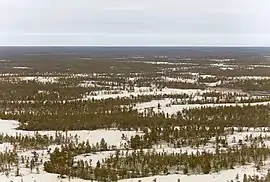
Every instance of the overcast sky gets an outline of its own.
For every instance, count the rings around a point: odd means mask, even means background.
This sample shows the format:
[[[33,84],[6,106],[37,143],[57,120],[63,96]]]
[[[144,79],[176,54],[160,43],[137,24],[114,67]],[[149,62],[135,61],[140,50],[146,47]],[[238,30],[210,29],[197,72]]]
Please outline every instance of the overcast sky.
[[[270,46],[270,0],[0,0],[0,45],[241,45]]]

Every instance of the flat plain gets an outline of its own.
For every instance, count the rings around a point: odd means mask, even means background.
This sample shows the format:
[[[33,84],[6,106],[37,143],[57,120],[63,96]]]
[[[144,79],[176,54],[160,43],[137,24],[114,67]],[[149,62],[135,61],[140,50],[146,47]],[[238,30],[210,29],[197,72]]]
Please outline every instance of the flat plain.
[[[122,47],[116,48],[102,47],[0,47],[0,181],[11,182],[73,182],[96,181],[109,182],[113,181],[128,182],[219,182],[236,181],[245,182],[258,181],[265,182],[270,180],[270,48],[204,47],[199,48],[193,47]]]

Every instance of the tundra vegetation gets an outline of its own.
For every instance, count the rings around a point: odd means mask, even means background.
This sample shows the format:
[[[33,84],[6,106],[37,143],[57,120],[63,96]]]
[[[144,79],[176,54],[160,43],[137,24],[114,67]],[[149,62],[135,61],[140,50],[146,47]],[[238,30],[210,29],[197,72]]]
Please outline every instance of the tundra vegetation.
[[[248,167],[255,170],[248,170],[241,174],[236,173],[235,176],[224,176],[225,181],[266,182],[270,180],[270,173],[268,169],[270,161],[270,61],[265,59],[257,64],[248,59],[240,57],[230,58],[195,58],[185,59],[177,58],[170,60],[166,57],[129,57],[123,59],[109,58],[91,58],[72,55],[68,56],[55,56],[25,55],[20,57],[12,57],[8,60],[0,63],[0,173],[4,179],[23,179],[28,175],[44,173],[48,175],[56,174],[62,180],[67,179],[75,181],[79,178],[86,180],[109,182],[136,178],[142,182],[149,177],[153,177],[152,181],[158,181],[158,176],[165,176],[178,175],[177,182],[185,182],[182,178],[194,175],[221,175],[225,171]]]

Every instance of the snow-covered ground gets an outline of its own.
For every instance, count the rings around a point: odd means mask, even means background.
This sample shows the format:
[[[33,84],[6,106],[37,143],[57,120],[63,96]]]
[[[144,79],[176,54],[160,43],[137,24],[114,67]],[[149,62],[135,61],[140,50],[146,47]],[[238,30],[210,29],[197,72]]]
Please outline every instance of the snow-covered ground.
[[[195,154],[198,152],[202,153],[201,152],[205,151],[211,153],[215,153],[216,149],[216,146],[215,137],[214,137],[210,139],[206,145],[201,145],[197,147],[192,147],[188,146],[179,148],[175,148],[169,144],[165,143],[162,143],[153,145],[151,149],[143,149],[144,152],[150,151],[154,151],[157,153],[165,153],[170,154],[175,153],[183,153],[187,152],[188,155],[193,154],[191,153]],[[248,137],[252,136],[253,139],[260,136],[264,138],[266,137],[270,137],[270,132],[268,132],[268,128],[259,127],[255,129],[250,127],[248,132],[247,130],[246,132],[247,128],[242,128],[243,130],[242,132],[238,132],[236,127],[235,132],[232,134],[227,134],[226,137],[222,137],[227,139],[225,140],[228,142],[228,146],[233,146],[238,145],[239,140],[242,140],[242,144],[251,145],[250,140],[246,141],[245,140],[248,135]],[[97,152],[93,154],[84,154],[76,156],[75,160],[92,161],[91,165],[94,167],[96,165],[97,161],[101,161],[115,154],[115,151],[106,151],[102,152]],[[122,149],[121,151],[120,149],[120,154],[124,154],[125,155],[126,153],[130,154],[134,151],[132,150],[128,150]],[[270,141],[263,139],[264,143],[266,147],[270,147]],[[222,147],[219,149],[225,151],[226,153],[226,148]]]
[[[206,83],[205,84],[206,86],[211,87],[215,87],[219,85],[221,85],[222,82],[220,81],[216,81],[218,82]]]
[[[100,91],[98,91],[94,94],[96,95],[88,95],[83,98],[86,99],[96,99],[96,100],[112,98],[121,98],[134,96],[143,95],[161,95],[165,94],[169,95],[178,94],[189,94],[187,95],[195,94],[199,92],[203,92],[202,90],[198,89],[177,89],[169,88],[159,89],[147,87],[136,87],[135,86],[134,91],[130,92],[126,91],[118,91],[122,93],[112,94],[104,94],[104,92]],[[105,92],[107,92],[106,90]]]
[[[12,67],[15,69],[30,69],[30,68],[25,66],[22,66],[18,67]]]
[[[228,64],[220,63],[216,63],[214,64],[210,64],[210,66],[214,67],[218,67],[219,69],[226,70],[233,70],[239,67],[238,65]]]
[[[216,152],[215,151],[215,146],[211,144],[207,144],[206,146],[201,146],[198,148],[187,147],[175,148],[171,147],[167,145],[154,145],[152,149],[143,149],[144,152],[151,151],[153,151],[157,153],[165,153],[169,154],[178,153],[183,153],[187,152],[188,155],[192,154],[190,153],[196,154],[197,151],[200,152],[206,151],[212,153]],[[104,160],[112,155],[112,157],[115,153],[115,151],[107,151],[103,152],[97,152],[93,154],[92,153],[79,155],[75,157],[75,161],[81,160],[86,161],[92,161],[91,164],[94,168],[95,167],[97,162],[100,161]],[[120,150],[120,154],[126,154],[131,155],[133,151],[134,150]]]
[[[155,176],[143,178],[130,179],[120,180],[120,182],[137,182],[141,179],[141,182],[152,182],[156,177],[157,182],[178,182],[178,178],[182,182],[199,182],[197,181],[206,182],[227,182],[232,180],[236,181],[235,179],[238,173],[239,177],[239,181],[243,181],[243,175],[246,174],[253,176],[251,175],[265,176],[267,172],[267,169],[260,171],[262,172],[257,172],[254,166],[252,165],[245,165],[247,166],[243,166],[233,169],[225,170],[218,173],[209,174],[205,175],[175,175]]]
[[[270,78],[269,76],[241,76],[237,77],[228,77],[228,79],[231,79],[236,80],[234,79],[243,80],[269,80]]]
[[[263,102],[247,103],[231,103],[207,104],[191,104],[177,105],[173,105],[171,104],[173,100],[168,98],[167,99],[157,100],[153,100],[149,102],[147,102],[136,104],[135,109],[139,110],[137,111],[139,112],[143,112],[147,109],[152,109],[153,112],[158,113],[163,113],[171,115],[181,111],[184,109],[189,109],[198,108],[209,107],[228,106],[245,106],[249,105],[253,106],[258,105],[266,105],[270,104],[270,101]],[[160,106],[159,108],[157,107]]]
[[[51,77],[35,76],[30,76],[26,77],[19,77],[20,80],[27,81],[34,81],[44,83],[53,83],[57,82],[59,78],[57,77]]]
[[[216,78],[216,76],[214,75],[199,75],[200,77],[204,79],[207,78]]]
[[[226,182],[232,180],[236,181],[236,176],[239,175],[239,180],[242,181],[244,173],[251,176],[256,175],[262,177],[267,174],[268,168],[270,164],[270,160],[269,159],[263,163],[266,164],[262,167],[260,171],[257,171],[254,164],[245,165],[243,166],[239,166],[234,169],[223,170],[223,171],[217,173],[213,173],[205,175],[185,175],[177,174],[160,176],[156,176],[141,178],[130,179],[120,180],[120,182],[137,182],[141,179],[141,182],[152,182],[155,178],[159,182],[165,182],[169,181],[169,182],[173,181],[177,182],[178,178],[180,181],[195,182],[199,180],[207,182]],[[164,153],[162,152],[171,153],[182,153],[186,152],[189,154],[198,152],[207,151],[213,153],[215,152],[215,143],[210,143],[205,146],[201,146],[198,148],[185,147],[179,148],[172,148],[165,145],[158,146],[160,145],[153,146],[153,149],[144,149],[143,151],[153,150],[158,153]],[[107,151],[105,152],[100,152],[93,154],[86,154],[77,156],[74,160],[92,161],[90,165],[95,166],[97,162],[104,160],[115,153],[114,151]],[[227,139],[229,146],[235,145],[233,138],[238,142],[238,140],[245,140],[246,135],[256,137],[260,135],[265,136],[265,135],[269,136],[270,133],[266,132],[260,132],[258,128],[256,131],[244,132],[235,132],[233,135],[229,135]],[[133,152],[124,150],[119,152],[125,155],[127,152],[131,154]],[[269,148],[269,142],[266,142],[266,143]]]
[[[132,136],[133,136],[137,134],[141,134],[140,132],[132,131],[127,131],[113,130],[109,130],[102,129],[98,130],[82,130],[76,131],[77,130],[69,131],[68,132],[68,137],[75,139],[76,134],[79,142],[89,140],[90,144],[95,144],[98,142],[100,142],[102,138],[109,144],[118,147],[125,144],[126,140],[121,140],[122,134],[128,139]],[[19,122],[14,120],[1,120],[0,118],[0,133],[6,134],[10,136],[15,136],[20,134],[22,135],[35,136],[36,132],[37,131],[29,131],[17,130],[15,129],[19,126]],[[39,131],[37,132],[41,135],[53,136],[54,137],[56,133],[56,131]],[[59,131],[58,132],[65,136],[65,132]]]
[[[177,62],[161,61],[132,61],[135,63],[143,63],[147,64],[160,65],[189,65],[193,66],[198,65],[198,64],[186,62]]]
[[[236,59],[225,58],[227,59],[210,59],[210,61],[217,62],[222,62],[220,63],[225,62],[229,62],[234,60]]]
[[[73,137],[78,136],[79,142],[89,140],[90,145],[101,141],[103,137],[109,145],[113,145],[119,148],[123,147],[127,141],[121,139],[123,134],[128,140],[132,136],[136,134],[143,134],[133,131],[108,130],[95,130],[91,131],[85,130],[83,131],[68,131],[68,135]],[[22,178],[24,182],[61,182],[59,181],[66,182],[70,180],[66,179],[60,179],[57,174],[52,174],[48,173],[43,170],[43,165],[39,166],[40,173],[38,175],[35,171],[35,168],[32,173],[29,168],[25,168],[24,166],[20,166],[20,172],[22,175],[22,177],[15,177],[14,171],[7,176],[0,173],[0,182],[21,182]],[[19,122],[14,120],[0,120],[0,133],[6,134],[10,136],[15,136],[20,134],[23,135],[34,136],[36,132],[32,131],[27,131],[17,130],[15,129],[19,126]],[[18,156],[24,156],[31,157],[34,151],[39,154],[39,158],[46,162],[49,158],[49,155],[46,150],[30,150],[26,151],[18,151]],[[13,149],[12,145],[8,143],[0,144],[0,152],[8,151]],[[42,135],[55,136],[55,131],[39,131],[38,133]],[[82,182],[87,180],[77,179],[71,179],[70,182]],[[52,152],[56,147],[61,147],[57,145],[52,145],[47,148],[50,148]],[[102,154],[99,154],[96,161],[100,159],[102,155],[105,155],[106,153]],[[95,157],[93,157],[93,161],[95,161]],[[65,134],[64,131],[60,133]]]
[[[0,152],[5,152],[6,151],[13,150],[13,146],[9,143],[4,143],[0,144]]]
[[[243,174],[264,176],[267,172],[270,161],[269,159],[258,173],[253,164],[238,167],[232,170],[224,170],[218,173],[214,173],[206,175],[180,175],[155,176],[143,178],[119,180],[121,182],[137,182],[141,179],[141,182],[151,182],[156,178],[158,182],[177,182],[179,178],[181,182],[195,182],[199,181],[212,182],[226,182],[235,178],[238,173],[239,179],[242,180]],[[93,130],[67,131],[68,136],[74,140],[76,135],[79,142],[88,140],[90,144],[95,144],[100,142],[102,138],[111,146],[115,146],[121,150],[120,153],[133,152],[124,149],[124,145],[127,144],[127,140],[136,134],[143,135],[143,132],[129,131],[122,131],[115,129],[105,130],[107,129],[100,129],[98,130]],[[210,91],[211,90],[189,89],[174,89],[170,88],[158,89],[154,87],[135,87],[133,91],[128,91],[115,88],[117,90],[110,90],[115,93],[109,93],[108,90],[101,91],[97,91],[90,95],[86,95],[83,99],[101,99],[131,97],[141,95],[171,95],[176,94],[199,95],[194,98],[200,99],[202,93]],[[173,99],[168,98],[160,100],[153,100],[149,102],[139,103],[134,106],[139,112],[143,112],[147,109],[157,113],[163,113],[171,115],[188,108],[215,107],[222,106],[265,105],[270,104],[270,102],[245,103],[203,104],[196,104],[174,105],[172,103]],[[38,175],[35,170],[32,172],[27,168],[20,166],[20,172],[23,177],[15,177],[14,171],[7,176],[0,172],[0,182],[61,182],[85,182],[88,180],[76,179],[60,179],[58,174],[49,174],[43,170],[42,163],[39,167],[40,172]],[[215,153],[215,138],[213,137],[207,145],[196,148],[187,147],[173,148],[166,144],[155,145],[151,150],[160,153],[164,152],[169,153],[174,153],[187,152],[188,154],[205,151]],[[24,131],[15,129],[19,126],[19,122],[14,120],[0,120],[0,133],[6,134],[10,136],[23,135],[33,136],[37,133],[34,131]],[[244,141],[246,136],[258,137],[260,135],[265,136],[270,136],[270,132],[254,131],[247,131],[243,132],[234,132],[234,134],[227,136],[228,146],[236,145],[239,140]],[[95,153],[83,154],[75,157],[75,160],[91,161],[91,165],[95,166],[98,161],[102,161],[115,153],[115,151],[105,151]],[[198,73],[189,73],[193,78],[169,77],[161,77],[165,81],[195,83],[199,77],[206,78],[217,77],[213,75],[201,75]],[[43,83],[51,83],[58,82],[59,77],[33,76],[28,77],[14,77],[27,81],[35,81]],[[210,66],[231,70],[238,67],[234,65],[226,65],[222,63],[228,60],[215,60],[217,63]],[[270,77],[241,76],[243,77],[232,77],[228,79],[252,79],[257,80],[270,79]],[[0,152],[4,152],[15,148],[10,143],[0,143]],[[36,150],[43,162],[49,159],[49,155],[46,150]],[[83,87],[96,87],[95,81],[84,81],[79,85]],[[144,63],[151,64],[188,65],[189,63],[150,62],[149,62]],[[38,131],[39,134],[55,137],[56,131]],[[31,157],[33,150],[26,151],[18,151],[18,155]],[[209,87],[214,87],[220,85],[221,81],[205,84]],[[48,147],[53,150],[59,145],[52,145]],[[94,75],[104,79],[108,76],[102,75]],[[270,141],[265,141],[266,146],[270,148]],[[29,69],[25,67],[13,67],[17,69]],[[137,77],[128,79],[133,82]],[[85,77],[90,75],[74,75]],[[60,131],[63,136],[67,133]],[[121,139],[123,134],[126,139]],[[150,149],[142,149],[147,152]],[[232,90],[228,90],[227,92],[234,92]],[[248,145],[249,142],[242,142]],[[222,90],[219,92],[226,92]]]
[[[173,82],[188,83],[192,83],[193,84],[197,82],[197,79],[192,79],[177,77],[178,78],[166,77],[161,77],[162,80],[166,82]]]
[[[243,177],[244,174],[253,175],[264,176],[267,174],[267,170],[265,166],[261,171],[257,172],[254,166],[255,165],[247,165],[245,166],[238,167],[234,169],[225,170],[218,173],[216,173],[205,175],[172,175],[156,176],[141,178],[119,180],[119,182],[137,182],[141,179],[141,182],[152,182],[156,178],[158,182],[177,182],[178,178],[182,182],[195,182],[199,181],[208,182],[226,182],[232,180],[236,181],[235,179],[238,173],[239,177],[239,180],[242,181]],[[47,173],[43,171],[40,171],[40,174],[30,173],[29,174],[29,169],[21,169],[21,173],[26,175],[22,177],[7,177],[3,175],[0,175],[0,181],[3,182],[11,182],[12,179],[13,181],[14,182],[22,182],[21,180],[23,177],[23,182],[86,182],[89,180],[85,180],[74,178],[70,179],[60,179],[57,174],[53,174]],[[267,162],[266,166],[268,166],[270,162]]]
[[[22,177],[20,176],[17,177],[13,176],[9,175],[11,176],[0,175],[0,181],[3,182],[86,182],[86,180],[78,179],[73,179],[70,181],[67,179],[60,179],[57,174],[52,174],[42,171],[39,174],[35,173],[30,173],[29,170],[31,169],[22,168],[21,171]]]
[[[100,86],[94,83],[96,82],[93,81],[85,81],[81,83],[77,86],[84,87],[97,87]]]
[[[238,174],[241,181],[243,174],[264,176],[267,172],[267,166],[270,165],[270,161],[266,161],[266,165],[258,172],[253,165],[240,166],[232,170],[224,170],[220,172],[206,175],[177,175],[157,176],[135,179],[131,179],[119,180],[122,182],[138,182],[139,179],[142,182],[152,182],[155,177],[158,182],[173,181],[177,182],[178,178],[182,181],[194,182],[199,180],[213,182],[227,182],[227,180],[235,179],[236,175]],[[136,132],[132,131],[131,132],[114,130],[96,130],[94,131],[70,131],[69,134],[78,134],[82,140],[89,139],[90,143],[94,144],[104,138],[109,145],[116,145],[120,147],[122,141],[121,137],[123,132],[128,137],[136,134]],[[42,165],[39,166],[40,174],[36,173],[35,168],[32,173],[29,168],[20,167],[20,172],[23,177],[14,177],[13,172],[8,177],[3,174],[0,177],[1,182],[9,181],[20,182],[22,178],[24,182],[45,182],[49,181],[56,182],[68,182],[68,179],[59,179],[58,174],[51,174],[47,173],[43,170]],[[215,143],[210,143],[205,146],[201,146],[198,148],[185,147],[179,148],[174,148],[164,145],[159,145],[153,146],[153,150],[159,153],[165,152],[168,153],[173,153],[188,152],[188,154],[205,151],[215,152]],[[11,135],[18,133],[30,135],[34,135],[34,132],[16,130],[18,123],[17,121],[9,120],[0,120],[0,133],[5,133]],[[84,154],[76,157],[75,160],[80,160],[91,161],[92,166],[95,166],[98,160],[101,161],[106,158],[115,153],[114,151],[106,151],[104,152],[99,152],[92,154]],[[246,136],[252,134],[254,138],[255,136],[264,135],[270,136],[270,133],[266,132],[262,132],[260,128],[255,129],[248,132],[242,132],[240,133],[236,132],[232,135],[229,135],[227,138],[229,145],[233,145],[233,137],[236,141],[240,140],[244,140]],[[46,150],[38,150],[37,152],[44,161],[48,160],[49,155],[47,154]],[[7,149],[13,149],[12,145],[5,143],[0,145],[0,151],[4,151]],[[19,156],[31,156],[33,151],[23,151],[19,152]],[[85,182],[85,180],[75,178],[70,180],[70,182]],[[48,131],[41,131],[40,134],[54,135],[54,132]],[[49,146],[53,149],[60,146]],[[129,151],[124,150],[119,153],[125,153]],[[145,152],[150,149],[144,149]],[[267,146],[270,144],[266,142]]]
[[[250,65],[256,68],[270,68],[270,65],[260,64],[262,65]]]

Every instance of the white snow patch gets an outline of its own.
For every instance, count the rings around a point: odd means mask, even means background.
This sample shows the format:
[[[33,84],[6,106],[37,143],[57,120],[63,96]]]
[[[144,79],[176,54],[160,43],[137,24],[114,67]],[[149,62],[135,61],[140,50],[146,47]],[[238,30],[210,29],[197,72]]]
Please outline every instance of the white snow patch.
[[[44,83],[53,83],[57,82],[59,78],[57,77],[50,77],[36,76],[38,77],[32,76],[28,76],[30,77],[19,77],[20,80],[29,81],[34,81]]]
[[[245,80],[269,80],[270,78],[269,76],[241,76],[237,77],[229,77],[229,79],[233,79],[236,80],[234,79]]]
[[[219,69],[223,70],[234,70],[234,68],[230,67],[223,67]]]
[[[29,67],[21,66],[19,67],[12,67],[15,69],[31,69]]]
[[[160,78],[167,82],[174,82],[189,83],[193,83],[193,84],[197,82],[197,80],[196,79],[192,79],[177,77],[178,78],[166,77],[162,77]]]
[[[243,181],[243,176],[244,174],[253,175],[263,176],[267,173],[266,171],[258,172],[256,170],[253,165],[245,165],[247,166],[242,166],[234,169],[224,170],[218,173],[209,174],[205,175],[178,175],[156,176],[141,178],[120,180],[120,182],[137,182],[141,179],[141,182],[152,182],[156,178],[158,182],[175,182],[179,179],[184,182],[195,182],[199,181],[206,182],[225,182],[229,181],[234,180],[237,174],[239,175],[239,181]]]
[[[121,93],[115,94],[102,94],[101,90],[97,92],[96,95],[88,95],[83,98],[86,99],[94,99],[101,100],[99,99],[117,98],[121,98],[134,96],[143,95],[161,95],[165,94],[169,95],[178,94],[184,94],[184,93],[189,95],[201,92],[203,91],[199,89],[178,89],[170,88],[158,89],[147,87],[135,87],[135,92],[121,91]]]
[[[207,83],[203,83],[207,86],[210,87],[214,87],[220,85],[221,85],[222,82],[220,81],[216,81],[218,82]]]
[[[15,177],[14,175],[9,175],[9,177],[5,176],[4,174],[0,174],[0,181],[3,182],[87,182],[88,180],[79,179],[77,178],[73,178],[69,180],[68,178],[62,179],[58,178],[59,174],[54,174],[48,173],[40,169],[40,173],[38,174],[34,172],[32,173],[31,174],[30,169],[24,168],[20,168],[20,174],[21,172],[22,176]],[[34,169],[33,171],[35,171]]]
[[[214,75],[199,75],[200,77],[204,79],[207,78],[216,78],[216,76]]]
[[[0,62],[9,62],[11,60],[0,60]]]
[[[130,131],[110,130],[101,129],[99,130],[82,130],[68,131],[68,136],[74,139],[76,134],[78,138],[79,143],[80,142],[88,140],[90,144],[96,144],[96,143],[101,141],[102,137],[108,144],[112,145],[116,145],[114,146],[119,147],[123,144],[126,143],[126,140],[121,140],[122,134],[128,139],[132,136],[136,135],[137,134],[141,134],[141,132],[131,131]],[[1,120],[0,118],[0,133],[6,134],[10,136],[15,136],[20,134],[23,135],[35,136],[36,132],[37,131],[32,131],[16,130],[16,129],[19,125],[19,121],[9,120]],[[41,135],[53,136],[54,137],[56,133],[56,131],[39,131],[37,132]],[[65,132],[59,131],[58,132],[65,136]]]
[[[12,151],[13,149],[13,145],[12,145],[9,143],[3,143],[1,144],[0,145],[0,152],[1,152],[10,151],[8,150]]]
[[[199,64],[184,62],[175,62],[161,61],[142,61],[141,63],[151,64],[156,65],[191,65],[195,66],[193,65],[197,65]],[[136,62],[140,62],[138,61],[133,61]]]
[[[157,113],[161,113],[170,114],[168,115],[176,114],[184,109],[204,108],[212,107],[227,106],[244,106],[251,105],[249,106],[262,105],[269,105],[270,103],[270,101],[264,102],[246,103],[225,103],[213,104],[215,103],[207,104],[193,104],[175,105],[167,105],[171,103],[172,99],[164,99],[162,100],[155,100],[148,102],[137,104],[135,108],[138,109],[138,112],[142,112],[146,109],[152,109],[153,112]],[[160,104],[160,108],[158,108],[158,104]]]

